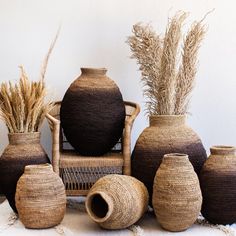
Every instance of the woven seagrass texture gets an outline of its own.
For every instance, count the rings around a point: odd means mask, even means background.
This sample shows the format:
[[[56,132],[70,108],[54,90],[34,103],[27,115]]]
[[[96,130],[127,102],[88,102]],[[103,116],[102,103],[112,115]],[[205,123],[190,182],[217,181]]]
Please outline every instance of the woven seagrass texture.
[[[67,139],[70,143],[81,155],[88,156],[99,156],[104,154],[110,150],[120,138],[124,127],[125,113],[125,109],[121,93],[115,82],[106,76],[106,69],[81,68],[82,74],[71,84],[62,101],[60,114],[61,118],[61,124]]]
[[[15,205],[15,197],[16,185],[18,180],[23,173],[25,165],[36,164],[40,164],[49,162],[48,156],[47,156],[40,143],[40,132],[35,132],[33,133],[16,133],[8,134],[9,144],[4,151],[0,159],[0,183],[3,193],[7,198],[12,209],[17,212]]]
[[[200,213],[202,201],[202,196],[199,183],[198,177],[188,159],[188,156],[184,154],[178,154],[175,153],[171,154],[166,154],[163,159],[161,164],[157,172],[154,180],[153,191],[153,196],[152,200],[155,213],[158,221],[163,228],[170,231],[182,231],[186,229],[192,225],[195,221]]]
[[[111,229],[121,229],[126,228],[138,221],[140,219],[147,209],[148,203],[148,192],[146,188],[143,183],[134,178],[130,176],[120,175],[107,175],[96,182],[90,190],[86,199],[86,209],[88,213],[92,220],[99,224],[102,228]]]
[[[186,117],[181,115],[166,116],[162,115],[163,116],[150,116],[150,126],[148,127],[142,132],[137,141],[132,155],[132,175],[144,183],[148,189],[150,197],[152,196],[153,180],[155,176],[157,170],[161,163],[163,156],[168,153],[184,153],[188,154],[190,161],[198,175],[207,157],[206,152],[200,139],[196,133],[188,126],[185,123]]]
[[[54,171],[60,175],[66,187],[66,194],[70,196],[81,195],[86,195],[91,187],[99,178],[109,174],[121,174],[130,175],[131,171],[131,162],[130,158],[131,154],[131,132],[134,121],[140,110],[139,105],[131,102],[126,101],[124,102],[126,114],[125,126],[121,140],[116,144],[117,148],[101,156],[80,156],[75,150],[68,148],[68,142],[64,136],[60,124],[60,110],[61,102],[56,102],[53,110],[46,116],[52,133],[52,163]]]
[[[42,165],[29,165],[25,167],[24,174],[20,178],[17,184],[16,195],[16,205],[19,215],[19,217],[23,224],[28,228],[32,228],[36,229],[52,227],[59,224],[62,220],[64,216],[66,208],[66,198],[65,189],[61,179],[57,174],[53,172],[52,166],[48,164]]]
[[[210,222],[216,224],[231,224],[236,222],[236,162],[236,147],[224,146],[215,146],[210,149],[211,153],[209,157],[205,163],[200,174],[200,182],[203,196],[202,215]]]

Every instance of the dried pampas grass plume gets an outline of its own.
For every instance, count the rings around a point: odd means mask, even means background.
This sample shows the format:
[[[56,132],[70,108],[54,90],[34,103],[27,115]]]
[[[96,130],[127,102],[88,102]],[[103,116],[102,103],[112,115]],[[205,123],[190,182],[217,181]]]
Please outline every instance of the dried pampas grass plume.
[[[197,68],[197,54],[202,40],[205,34],[205,27],[202,23],[202,21],[196,22],[192,25],[184,41],[182,56],[182,61],[179,63],[179,47],[182,36],[182,29],[184,21],[187,17],[187,13],[183,12],[178,12],[175,16],[170,19],[165,34],[163,38],[154,31],[150,25],[146,25],[139,23],[133,26],[133,35],[128,38],[127,42],[129,45],[132,53],[131,57],[136,59],[142,74],[142,80],[144,88],[144,95],[147,99],[147,113],[150,115],[168,115],[185,114],[187,111],[189,103],[189,96],[193,88]]]
[[[19,82],[15,84],[11,82],[5,82],[0,85],[0,118],[5,122],[10,134],[11,133],[20,133],[37,132],[41,126],[46,114],[52,109],[53,103],[49,102],[45,102],[45,97],[47,93],[45,84],[44,79],[49,58],[52,51],[54,47],[59,34],[59,29],[54,40],[50,47],[42,66],[40,74],[40,79],[36,82],[30,81],[23,67],[24,66],[20,66],[21,73]]]

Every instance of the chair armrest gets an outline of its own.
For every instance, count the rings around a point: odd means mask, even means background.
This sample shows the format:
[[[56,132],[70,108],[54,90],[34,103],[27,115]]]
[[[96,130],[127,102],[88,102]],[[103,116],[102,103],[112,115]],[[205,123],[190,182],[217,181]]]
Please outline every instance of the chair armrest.
[[[52,163],[53,169],[55,173],[59,174],[59,165],[60,151],[59,153],[60,145],[60,120],[59,120],[55,118],[49,114],[46,114],[46,118],[49,124],[51,130],[52,136]]]
[[[125,123],[123,134],[123,141],[122,139],[123,145],[123,152],[124,164],[123,173],[126,175],[131,175],[131,133],[134,121],[138,115],[140,111],[140,107],[138,104],[126,101],[125,103],[130,106],[134,107],[134,110],[130,116],[126,118]]]

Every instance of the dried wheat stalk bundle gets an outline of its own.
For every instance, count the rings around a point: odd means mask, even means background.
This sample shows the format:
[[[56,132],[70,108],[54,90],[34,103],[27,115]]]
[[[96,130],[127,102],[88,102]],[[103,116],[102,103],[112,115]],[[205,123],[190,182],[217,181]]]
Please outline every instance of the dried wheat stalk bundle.
[[[21,74],[19,82],[15,84],[9,81],[8,83],[6,82],[1,83],[0,88],[0,118],[5,122],[10,134],[11,133],[20,133],[37,132],[41,126],[46,114],[50,111],[53,106],[53,103],[45,101],[45,97],[47,93],[45,84],[44,79],[49,58],[52,51],[54,47],[59,34],[59,29],[54,40],[51,45],[44,61],[42,67],[40,74],[40,79],[35,82],[29,80],[27,75],[24,70],[23,66],[20,66]]]
[[[154,31],[150,25],[144,25],[139,23],[133,26],[133,35],[128,38],[127,42],[131,49],[132,53],[131,57],[136,59],[142,74],[142,80],[144,87],[144,94],[147,99],[147,112],[151,115],[166,115],[185,114],[187,111],[189,103],[189,96],[194,86],[194,82],[197,69],[197,55],[200,44],[205,34],[205,27],[202,23],[202,20],[194,23],[191,27],[184,40],[182,52],[182,61],[179,63],[179,48],[182,37],[182,29],[184,21],[188,15],[184,12],[178,12],[175,16],[170,19],[165,34],[163,38]]]

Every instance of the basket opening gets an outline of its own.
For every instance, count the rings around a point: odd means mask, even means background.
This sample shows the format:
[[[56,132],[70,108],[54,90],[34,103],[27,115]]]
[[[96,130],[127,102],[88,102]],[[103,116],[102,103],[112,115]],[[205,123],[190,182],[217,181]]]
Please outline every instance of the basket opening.
[[[236,148],[232,146],[218,145],[217,146],[213,146],[213,148],[218,149],[231,149]]]
[[[99,218],[103,218],[107,215],[109,208],[108,210],[108,205],[104,198],[99,194],[95,194],[92,199],[91,202],[91,210],[94,215]]]

